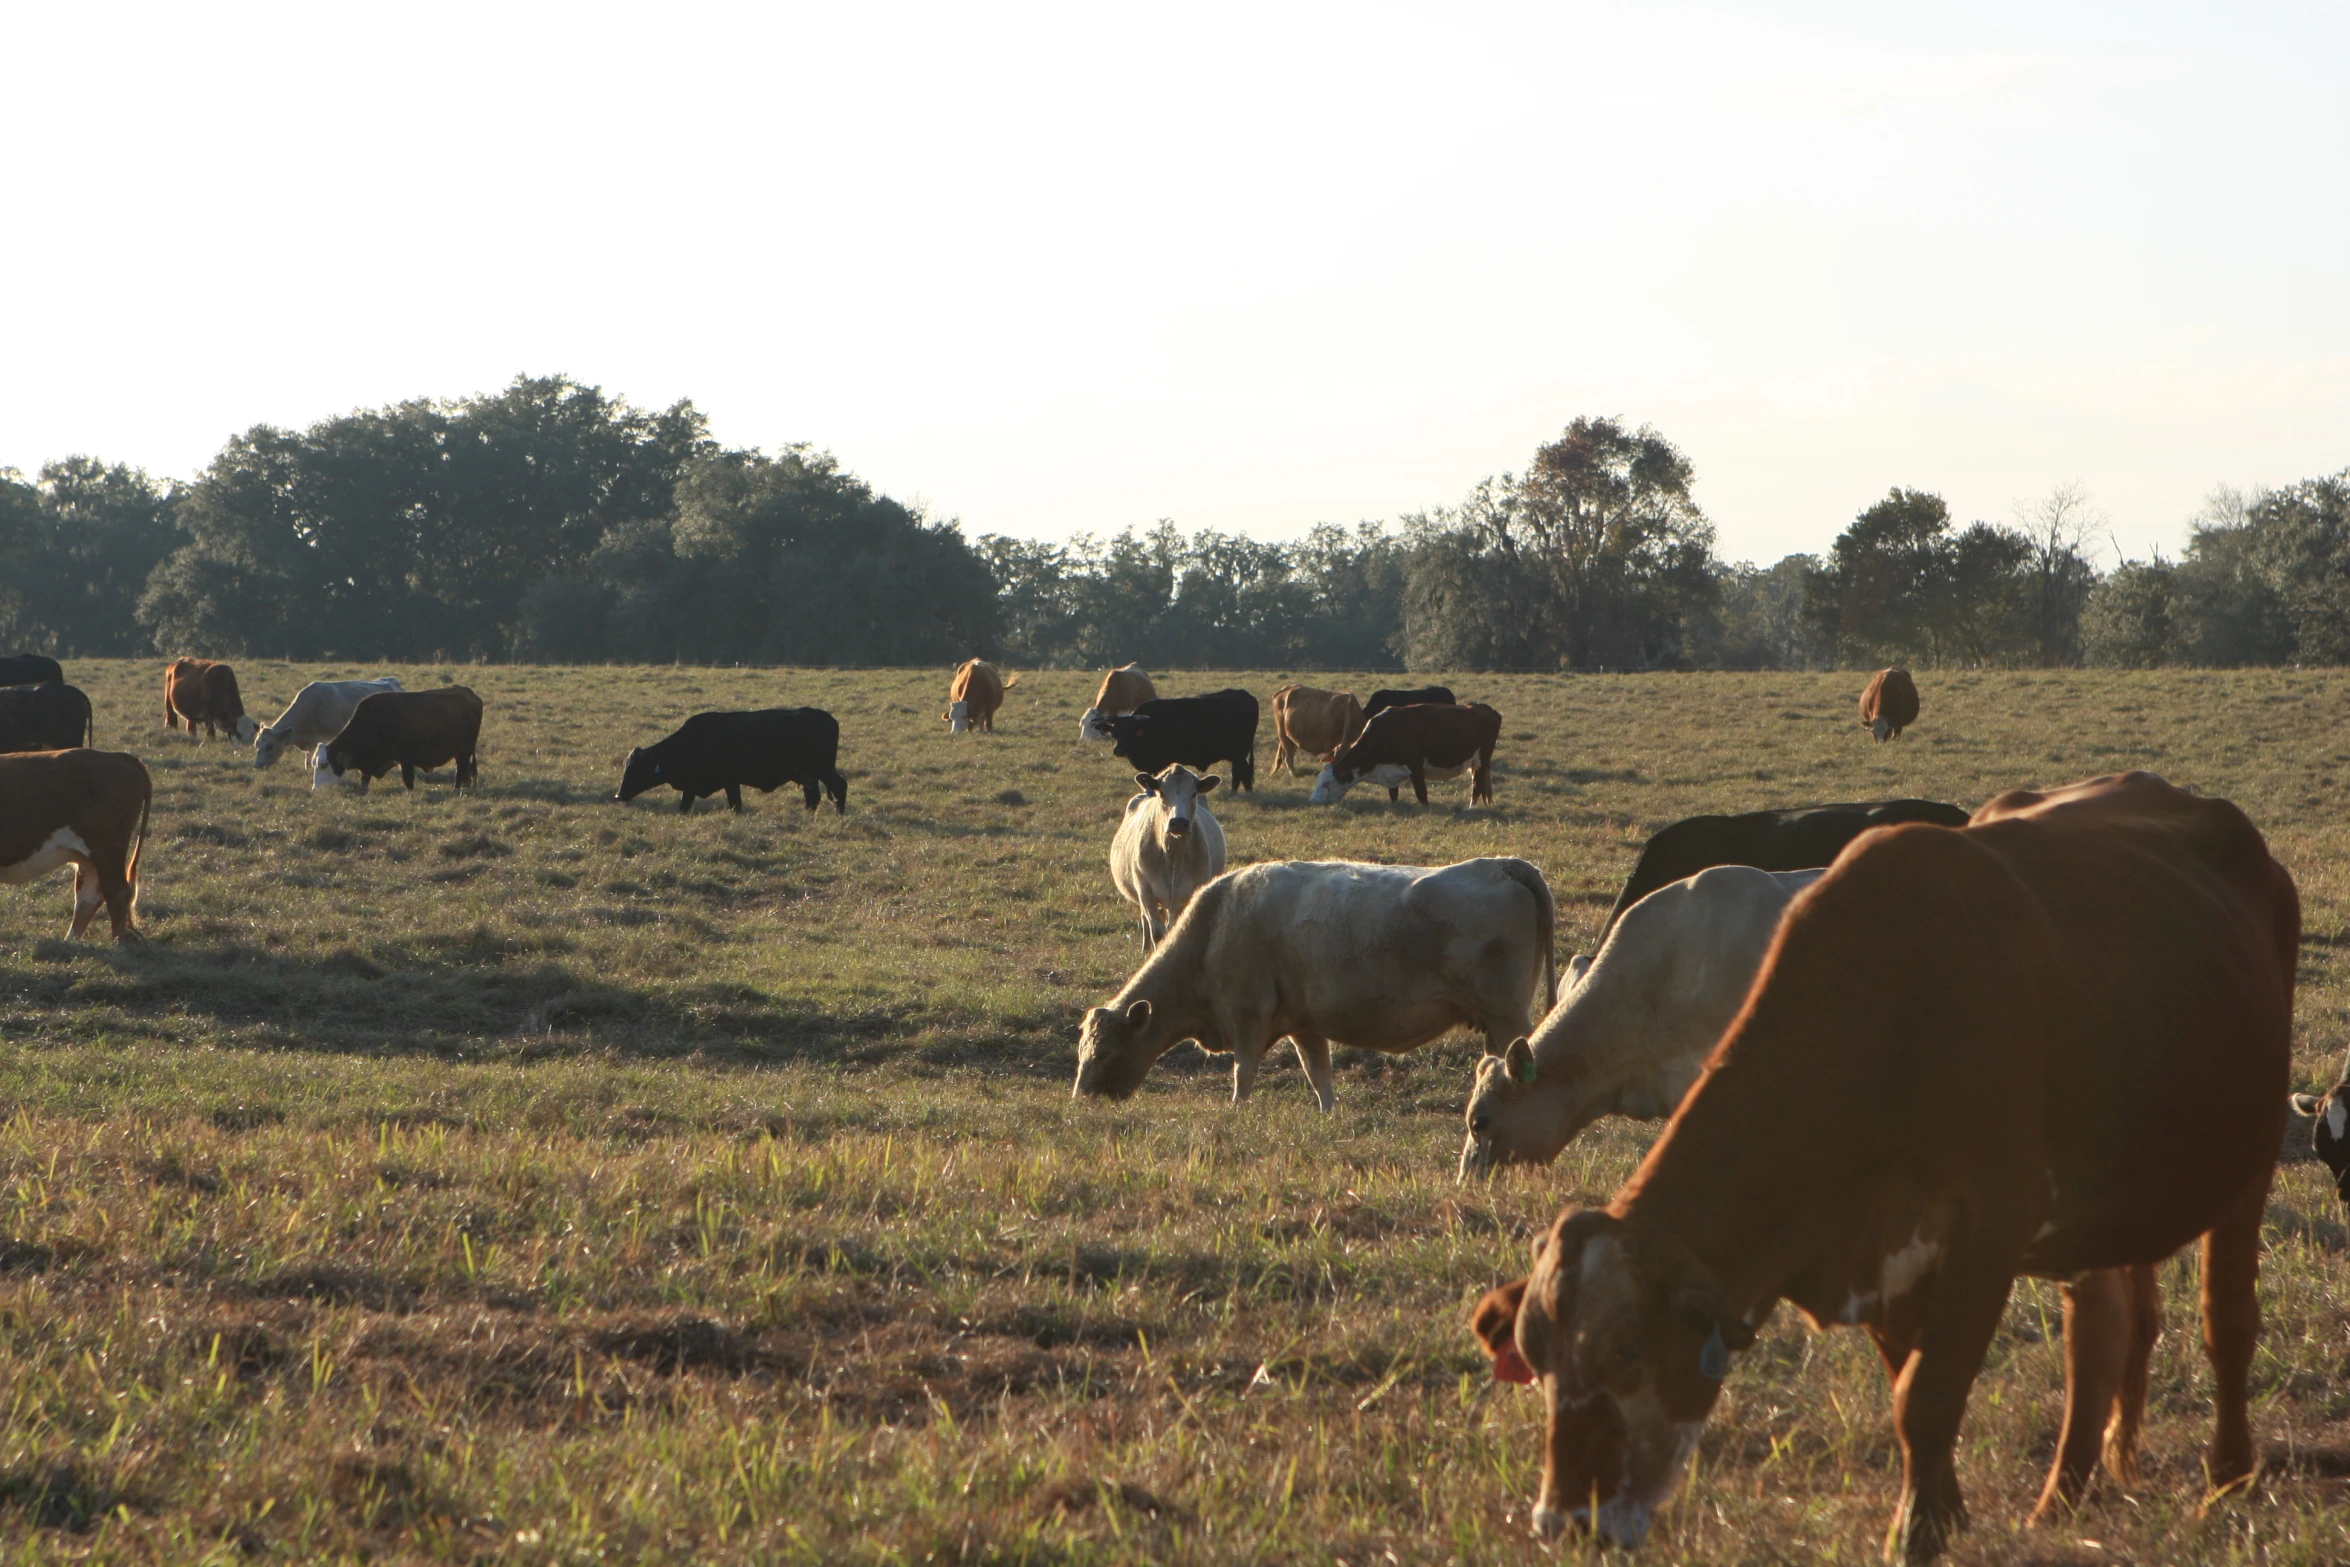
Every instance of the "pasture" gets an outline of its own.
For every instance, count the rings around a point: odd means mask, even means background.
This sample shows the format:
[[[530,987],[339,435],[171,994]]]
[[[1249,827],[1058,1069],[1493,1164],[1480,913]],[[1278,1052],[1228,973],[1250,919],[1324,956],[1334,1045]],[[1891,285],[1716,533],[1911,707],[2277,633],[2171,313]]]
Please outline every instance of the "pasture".
[[[0,890],[0,1549],[27,1560],[1502,1562],[1577,1555],[1527,1537],[1541,1426],[1536,1397],[1490,1381],[1464,1317],[1564,1201],[1604,1201],[1656,1128],[1602,1121],[1550,1169],[1464,1189],[1453,1178],[1475,1046],[1461,1036],[1402,1060],[1341,1055],[1337,1113],[1323,1119],[1287,1053],[1235,1112],[1223,1068],[1182,1050],[1126,1105],[1070,1102],[1075,1026],[1141,955],[1104,863],[1130,770],[1075,732],[1098,675],[1023,672],[991,735],[946,735],[945,672],[238,666],[247,704],[266,721],[306,679],[396,673],[414,690],[459,680],[485,699],[481,789],[310,793],[306,771],[162,728],[160,662],[68,664],[95,702],[97,745],[142,755],[157,786],[141,881],[145,945],[64,944],[68,880]],[[1428,810],[1363,786],[1338,808],[1308,807],[1309,778],[1274,775],[1268,710],[1255,795],[1215,794],[1234,862],[1301,856],[1429,864],[1515,853],[1544,868],[1562,904],[1561,957],[1590,937],[1648,831],[1695,811],[1912,794],[1961,802],[2138,765],[2243,804],[2300,882],[2306,922],[2296,1061],[2301,1086],[2324,1087],[2350,1038],[2350,672],[1929,673],[1919,725],[1882,746],[1856,726],[1857,674],[1449,678],[1504,714],[1492,808],[1466,809],[1467,781],[1434,785]],[[2329,1562],[2350,1553],[2350,1260],[2339,1204],[2317,1165],[2291,1164],[2272,1200],[2253,1414],[2270,1463],[2258,1495],[2198,1517],[2209,1408],[2188,1257],[2169,1265],[2141,1491],[2105,1490],[2065,1529],[2019,1534],[2054,1447],[2062,1377],[2054,1286],[2021,1284],[1971,1405],[1959,1461],[1976,1522],[1953,1561]],[[1875,1561],[1899,1474],[1881,1369],[1859,1333],[1813,1334],[1786,1308],[1735,1366],[1691,1479],[1641,1554],[1652,1562]],[[669,791],[612,804],[622,757],[698,709],[819,704],[840,718],[849,814],[804,814],[795,789],[678,816]],[[1275,673],[1160,675],[1167,695],[1239,684],[1269,699]],[[1306,676],[1365,694],[1386,677]]]

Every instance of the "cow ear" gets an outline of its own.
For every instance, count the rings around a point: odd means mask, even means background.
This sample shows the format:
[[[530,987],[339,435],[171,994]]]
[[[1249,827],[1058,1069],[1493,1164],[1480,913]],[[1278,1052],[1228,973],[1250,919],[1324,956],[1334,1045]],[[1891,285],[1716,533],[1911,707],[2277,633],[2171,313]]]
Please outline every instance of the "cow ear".
[[[1537,1379],[1516,1346],[1516,1323],[1529,1280],[1518,1279],[1488,1292],[1480,1301],[1473,1315],[1471,1329],[1491,1359],[1495,1379],[1517,1383],[1530,1383]]]
[[[1529,1039],[1523,1035],[1512,1041],[1503,1053],[1504,1066],[1509,1080],[1531,1086],[1537,1080],[1537,1067],[1531,1052]]]
[[[1147,1025],[1152,1014],[1152,1004],[1146,999],[1137,999],[1126,1009],[1125,1020],[1130,1027],[1139,1028]]]
[[[1214,791],[1220,782],[1220,776],[1210,774],[1201,779],[1198,786],[1198,793],[1205,794]]]
[[[2322,1101],[2319,1096],[2303,1093],[2295,1093],[2290,1096],[2290,1106],[2294,1113],[2304,1118],[2314,1118],[2319,1112]]]
[[[1721,1381],[1726,1367],[1726,1351],[1750,1348],[1756,1337],[1754,1329],[1738,1319],[1728,1317],[1718,1292],[1709,1285],[1685,1284],[1673,1292],[1669,1306],[1674,1316],[1688,1328],[1706,1340],[1703,1353],[1708,1363],[1701,1368],[1710,1380]]]
[[[1154,795],[1158,793],[1157,779],[1153,774],[1138,771],[1135,775],[1136,784],[1145,792]]]

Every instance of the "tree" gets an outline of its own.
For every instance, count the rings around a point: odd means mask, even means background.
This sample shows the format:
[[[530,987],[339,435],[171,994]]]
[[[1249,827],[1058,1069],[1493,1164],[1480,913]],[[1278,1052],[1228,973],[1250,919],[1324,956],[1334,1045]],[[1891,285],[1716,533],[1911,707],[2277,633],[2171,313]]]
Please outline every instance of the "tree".
[[[1806,597],[1815,625],[1844,654],[1870,663],[1924,659],[1930,657],[1937,597],[1947,569],[1949,511],[1940,495],[1895,487],[1880,501],[1861,512],[1836,540],[1826,563],[1807,578]]]
[[[2251,563],[2265,578],[2292,633],[2292,656],[2305,663],[2350,664],[2350,468],[2339,473],[2265,492],[2251,504],[2247,521]]]
[[[2026,600],[2037,662],[2043,666],[2075,665],[2081,661],[2081,619],[2090,593],[2099,579],[2089,551],[2111,534],[2109,522],[2077,481],[2059,485],[2040,501],[2016,507],[2017,531],[2028,543]]]
[[[2178,570],[2158,557],[2150,562],[2124,562],[2089,593],[2082,618],[2082,643],[2086,661],[2095,666],[2137,669],[2159,667],[2179,661],[2184,639]]]

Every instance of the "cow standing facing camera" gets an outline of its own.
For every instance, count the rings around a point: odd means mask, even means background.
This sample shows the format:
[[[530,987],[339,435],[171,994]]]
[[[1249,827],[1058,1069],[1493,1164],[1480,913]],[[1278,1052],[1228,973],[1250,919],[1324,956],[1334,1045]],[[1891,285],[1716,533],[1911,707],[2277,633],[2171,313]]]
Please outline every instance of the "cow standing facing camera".
[[[1111,879],[1122,897],[1138,909],[1146,952],[1155,949],[1200,887],[1221,874],[1225,866],[1224,832],[1205,800],[1221,781],[1215,774],[1203,776],[1177,763],[1156,774],[1136,773],[1140,792],[1129,800],[1110,851]]]

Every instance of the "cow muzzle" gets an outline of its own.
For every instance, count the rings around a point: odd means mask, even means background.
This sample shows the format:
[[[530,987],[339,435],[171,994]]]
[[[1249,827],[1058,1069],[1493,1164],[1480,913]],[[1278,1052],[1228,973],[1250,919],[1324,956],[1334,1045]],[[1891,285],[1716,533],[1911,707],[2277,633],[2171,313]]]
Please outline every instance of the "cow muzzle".
[[[1168,835],[1173,838],[1180,838],[1187,837],[1191,830],[1191,822],[1185,817],[1173,817],[1167,824]]]

